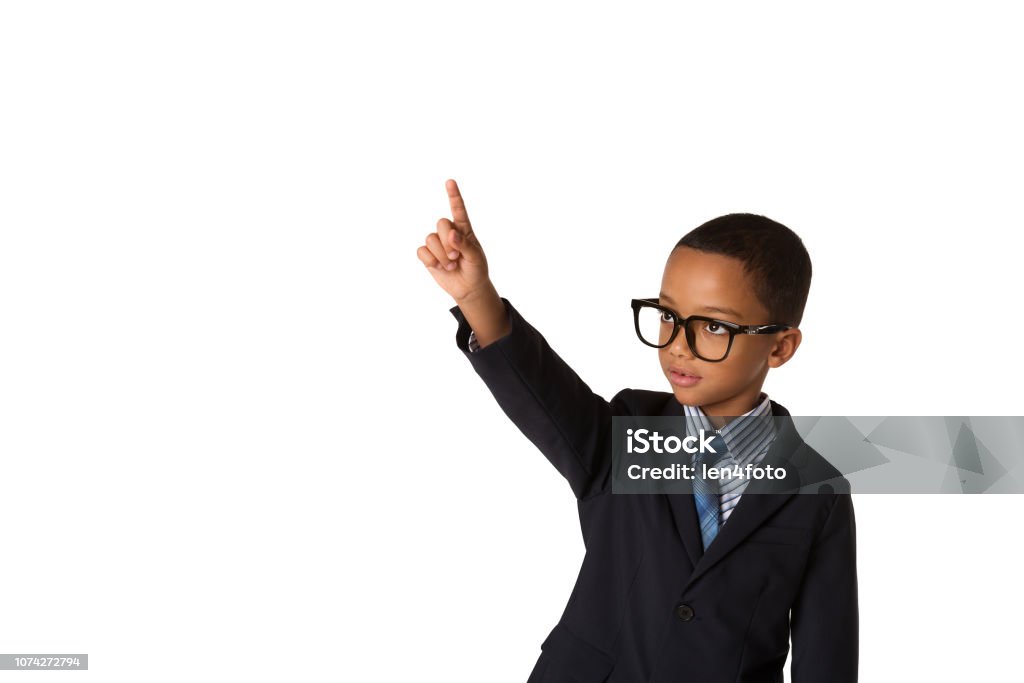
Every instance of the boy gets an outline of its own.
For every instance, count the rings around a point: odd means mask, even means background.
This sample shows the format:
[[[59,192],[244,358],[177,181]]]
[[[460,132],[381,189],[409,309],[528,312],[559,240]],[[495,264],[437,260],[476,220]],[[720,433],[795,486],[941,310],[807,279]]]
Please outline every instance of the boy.
[[[768,370],[788,362],[801,342],[800,323],[810,283],[811,262],[799,238],[787,228],[762,216],[736,213],[711,220],[683,237],[668,257],[658,298],[633,300],[637,335],[656,349],[672,393],[625,388],[608,401],[593,393],[489,280],[486,260],[454,179],[446,181],[453,219],[441,219],[417,254],[435,280],[458,304],[449,310],[458,322],[456,342],[504,411],[568,481],[576,497],[586,551],[578,578],[562,616],[545,640],[528,683],[781,682],[792,633],[792,677],[796,683],[856,682],[859,632],[854,513],[847,480],[794,432],[788,411],[761,391]],[[785,467],[794,484],[812,483],[815,495],[800,495],[762,480],[717,482],[694,478],[691,494],[613,495],[610,488],[612,415],[669,416],[718,429],[717,442],[732,461]]]

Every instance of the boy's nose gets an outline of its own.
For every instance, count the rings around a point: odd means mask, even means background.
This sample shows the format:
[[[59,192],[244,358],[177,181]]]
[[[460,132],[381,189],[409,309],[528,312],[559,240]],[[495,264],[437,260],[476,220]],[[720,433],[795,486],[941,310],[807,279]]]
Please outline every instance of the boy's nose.
[[[686,340],[685,335],[681,329],[680,332],[668,347],[671,355],[678,356],[689,359],[693,359],[693,355]]]

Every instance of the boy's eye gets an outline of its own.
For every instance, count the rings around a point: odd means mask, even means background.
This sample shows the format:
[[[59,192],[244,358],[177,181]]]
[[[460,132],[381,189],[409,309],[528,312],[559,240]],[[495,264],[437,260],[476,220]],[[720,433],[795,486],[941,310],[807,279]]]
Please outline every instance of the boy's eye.
[[[727,335],[728,331],[724,326],[717,323],[709,322],[705,324],[705,329],[708,333],[716,336]]]
[[[666,323],[670,323],[674,322],[674,316],[670,313],[663,311],[661,313],[660,321]]]

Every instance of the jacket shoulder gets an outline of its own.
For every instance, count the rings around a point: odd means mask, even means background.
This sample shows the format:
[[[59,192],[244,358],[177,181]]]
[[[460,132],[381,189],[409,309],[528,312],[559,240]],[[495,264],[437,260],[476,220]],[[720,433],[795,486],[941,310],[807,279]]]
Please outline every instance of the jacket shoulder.
[[[624,414],[640,416],[650,416],[662,414],[668,401],[676,399],[672,393],[642,389],[624,388],[615,395],[613,401],[619,403],[624,409]]]
[[[788,435],[788,460],[799,470],[801,482],[801,490],[806,492],[847,494],[851,493],[851,485],[848,479],[844,477],[842,472],[817,450],[811,446],[797,433],[789,410],[772,399],[772,412],[777,421],[776,425],[781,426]]]
[[[800,447],[791,459],[796,463],[801,475],[802,487],[805,491],[817,493],[825,493],[848,494],[852,492],[851,484],[841,471],[819,452],[800,438]]]

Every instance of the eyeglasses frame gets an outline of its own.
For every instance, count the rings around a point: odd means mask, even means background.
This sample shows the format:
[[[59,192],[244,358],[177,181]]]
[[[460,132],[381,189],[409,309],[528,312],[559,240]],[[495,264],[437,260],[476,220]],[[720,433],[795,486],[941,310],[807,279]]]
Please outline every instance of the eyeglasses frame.
[[[664,348],[670,345],[676,338],[681,327],[688,331],[684,336],[691,352],[698,358],[706,362],[722,362],[728,357],[736,334],[748,334],[752,335],[771,334],[791,329],[795,326],[778,323],[756,325],[742,325],[705,316],[695,315],[684,318],[675,311],[659,302],[660,297],[631,300],[636,334],[643,344],[656,348]],[[695,349],[695,340],[691,339],[691,335],[687,326],[690,320],[698,320],[714,323],[722,326],[729,331],[729,341],[725,352],[721,359],[710,360],[700,355]],[[661,345],[652,344],[645,340],[640,330],[639,312],[641,308],[649,305],[673,315],[674,328],[667,342]]]

